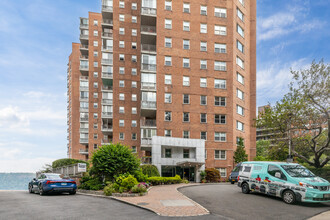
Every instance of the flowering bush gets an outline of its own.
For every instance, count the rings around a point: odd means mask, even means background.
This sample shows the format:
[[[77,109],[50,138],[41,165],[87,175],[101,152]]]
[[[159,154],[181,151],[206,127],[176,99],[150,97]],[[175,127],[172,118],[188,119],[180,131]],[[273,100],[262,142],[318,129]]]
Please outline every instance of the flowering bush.
[[[139,194],[144,193],[147,191],[147,187],[144,185],[140,183],[141,184],[135,185],[136,186],[132,187],[131,192],[134,193],[141,193]]]

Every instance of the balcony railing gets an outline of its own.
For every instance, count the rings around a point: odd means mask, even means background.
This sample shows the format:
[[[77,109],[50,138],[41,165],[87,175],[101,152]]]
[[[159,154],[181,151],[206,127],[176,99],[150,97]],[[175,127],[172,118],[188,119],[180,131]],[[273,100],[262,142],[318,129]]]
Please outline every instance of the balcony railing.
[[[152,139],[150,138],[141,138],[141,145],[150,146],[152,145]]]
[[[111,19],[103,19],[103,22],[101,23],[108,25],[113,25],[113,20]]]
[[[80,65],[80,68],[79,69],[83,71],[88,71],[89,69],[89,65]]]
[[[102,35],[103,37],[112,38],[113,37],[113,33],[103,32]]]
[[[89,153],[88,149],[79,149],[79,153],[84,155],[88,155]],[[88,143],[88,138],[87,141]]]
[[[89,77],[88,79],[88,76],[80,76],[80,80],[83,80],[88,81]]]
[[[145,82],[141,82],[141,89],[152,90],[156,90],[156,83]]]
[[[152,164],[152,157],[150,156],[146,156],[141,158],[141,163],[144,164]]]
[[[102,129],[100,130],[105,131],[112,132],[113,128],[111,125],[102,125]]]
[[[113,100],[111,99],[102,99],[101,103],[102,101],[102,104],[111,105],[113,104]]]
[[[113,63],[113,59],[102,59],[101,62],[101,64],[108,65],[112,65]]]
[[[80,138],[80,143],[85,144],[83,143],[87,144],[86,143],[88,144],[88,138]]]
[[[80,112],[88,112],[88,107],[86,108],[80,107]]]
[[[102,118],[112,118],[113,116],[113,112],[102,112]]]
[[[78,130],[82,133],[88,133],[89,129],[87,128],[81,128]]]
[[[88,60],[88,56],[84,55],[82,55],[81,54],[80,59],[83,59]]]
[[[82,23],[80,24],[80,28],[84,29],[88,29],[89,25],[90,24],[86,24]]]
[[[87,49],[88,51],[88,45],[85,45],[81,44],[80,47],[80,49]]]
[[[140,123],[141,126],[152,127],[156,127],[156,120],[154,119],[144,119],[146,120],[141,120]]]
[[[79,101],[86,102],[90,99],[87,97],[81,97],[80,96]]]
[[[88,116],[86,117],[80,117],[80,122],[88,122],[88,118],[89,120]]]
[[[102,49],[103,50],[111,52],[113,51],[113,46],[103,46]]]
[[[80,34],[80,39],[88,39],[89,37],[89,36],[84,34]]]
[[[142,7],[141,10],[141,14],[146,15],[155,15],[153,16],[157,15],[157,9],[156,8],[152,8]]]
[[[141,28],[141,32],[152,33],[152,34],[156,34],[156,27],[154,26],[150,26],[142,25]]]
[[[156,102],[157,101],[141,101],[141,108],[154,109],[157,107]]]
[[[104,78],[111,79],[113,78],[113,73],[102,72],[102,76],[100,77]]]
[[[101,144],[105,145],[106,144],[112,143],[113,140],[108,138],[104,138],[101,140]]]
[[[102,11],[108,12],[112,12],[113,10],[113,6],[103,5],[102,6]]]
[[[156,69],[157,65],[155,64],[148,64],[142,63],[141,67],[143,71],[144,70],[151,71],[156,71]]]
[[[112,90],[113,88],[114,87],[110,86],[103,85],[102,88],[102,90]]]
[[[141,50],[144,51],[152,52],[156,52],[156,45],[148,44],[141,44]]]
[[[80,86],[80,91],[88,91],[89,89],[89,87],[87,86]]]

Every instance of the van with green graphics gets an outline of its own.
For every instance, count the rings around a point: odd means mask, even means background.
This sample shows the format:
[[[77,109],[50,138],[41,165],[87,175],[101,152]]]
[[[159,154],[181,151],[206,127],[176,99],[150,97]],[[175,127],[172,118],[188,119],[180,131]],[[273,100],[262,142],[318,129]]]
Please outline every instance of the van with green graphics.
[[[322,178],[316,176],[310,171],[303,166],[296,163],[276,162],[268,162],[253,161],[249,162],[243,162],[239,168],[238,186],[242,188],[242,192],[246,194],[250,192],[256,192],[279,197],[282,198],[285,203],[292,204],[296,202],[330,202],[330,185],[328,181]]]

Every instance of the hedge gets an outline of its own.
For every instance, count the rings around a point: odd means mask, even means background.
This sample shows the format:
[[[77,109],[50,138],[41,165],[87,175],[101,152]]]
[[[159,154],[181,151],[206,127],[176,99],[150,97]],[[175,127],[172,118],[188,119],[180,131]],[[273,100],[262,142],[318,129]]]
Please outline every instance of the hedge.
[[[153,185],[169,184],[173,184],[182,183],[182,180],[180,176],[178,175],[174,176],[176,177],[151,177],[147,178],[147,181],[151,183]]]
[[[143,165],[141,166],[143,174],[148,176],[149,177],[159,177],[160,175],[158,170],[156,166],[154,165]]]
[[[60,167],[74,164],[79,163],[86,163],[88,168],[89,165],[88,162],[82,160],[67,158],[62,158],[64,159],[59,159],[52,162],[52,168],[56,168]]]

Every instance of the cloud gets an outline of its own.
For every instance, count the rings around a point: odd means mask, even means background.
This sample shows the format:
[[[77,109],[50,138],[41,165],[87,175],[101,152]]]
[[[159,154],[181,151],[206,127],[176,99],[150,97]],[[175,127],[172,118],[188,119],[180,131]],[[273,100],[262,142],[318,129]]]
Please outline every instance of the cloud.
[[[0,110],[0,128],[7,128],[11,129],[24,128],[28,127],[30,123],[27,117],[19,112],[18,107],[14,107],[10,106]]]
[[[27,158],[12,160],[14,159],[4,159],[0,160],[0,172],[35,172],[39,170],[46,164],[50,164],[57,158],[45,157],[37,157],[35,158]]]

